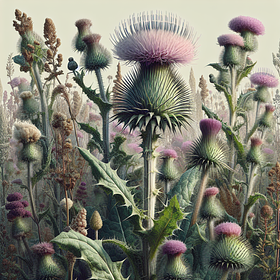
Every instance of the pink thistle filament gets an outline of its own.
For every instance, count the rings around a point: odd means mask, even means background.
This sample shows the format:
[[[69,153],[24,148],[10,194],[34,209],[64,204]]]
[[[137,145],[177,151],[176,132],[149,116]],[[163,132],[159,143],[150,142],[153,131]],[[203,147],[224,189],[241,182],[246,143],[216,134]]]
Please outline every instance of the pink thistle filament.
[[[163,254],[172,255],[180,255],[184,253],[187,249],[185,244],[182,242],[178,240],[168,240],[162,247],[162,252]]]
[[[175,150],[171,149],[165,149],[160,153],[162,153],[162,157],[165,158],[172,158],[176,159],[178,156],[177,157],[177,152]]]
[[[240,35],[234,34],[226,34],[218,37],[218,42],[220,46],[225,46],[230,45],[243,47],[244,46],[244,42],[242,37]]]
[[[238,16],[240,17],[233,18],[229,23],[229,28],[234,31],[237,32],[249,31],[255,34],[256,35],[263,35],[265,31],[264,24],[263,26],[262,22],[257,19],[247,16]]]
[[[131,18],[127,23],[125,22],[120,26],[119,30],[115,29],[115,36],[113,36],[112,40],[115,46],[114,52],[119,59],[130,62],[138,62],[145,65],[158,64],[184,64],[189,63],[194,59],[196,52],[196,47],[193,38],[192,31],[183,23],[181,26],[181,20],[173,16],[165,16],[165,20],[161,14],[152,15],[144,14]],[[128,24],[130,28],[126,28]]]
[[[218,194],[219,193],[219,189],[216,187],[209,187],[211,188],[207,188],[204,193],[204,197],[214,196]]]
[[[263,72],[258,72],[251,75],[250,80],[253,84],[260,86],[272,88],[277,87],[279,82],[277,78],[272,74],[271,74],[266,71],[261,71]]]
[[[234,236],[240,236],[241,232],[241,228],[238,224],[229,222],[225,222],[216,226],[214,230],[216,235]]]
[[[222,126],[221,122],[214,119],[204,119],[200,121],[200,129],[204,137],[205,136],[207,137],[212,136],[216,136],[220,130]]]
[[[31,248],[34,253],[41,256],[47,255],[51,255],[54,254],[53,244],[45,242],[43,242],[32,246]]]

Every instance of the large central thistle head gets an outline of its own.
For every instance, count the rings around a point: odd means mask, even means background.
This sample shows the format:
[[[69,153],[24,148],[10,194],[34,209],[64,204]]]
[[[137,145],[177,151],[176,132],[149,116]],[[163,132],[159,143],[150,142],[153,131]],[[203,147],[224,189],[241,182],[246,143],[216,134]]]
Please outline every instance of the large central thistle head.
[[[195,40],[194,37],[193,30],[179,18],[171,14],[163,16],[162,13],[150,14],[143,13],[136,16],[131,16],[128,21],[123,21],[118,28],[115,29],[115,33],[112,37],[112,41],[114,45],[114,52],[118,59],[129,62],[138,62],[142,64],[148,65],[156,63],[161,64],[184,64],[189,63],[194,59],[196,52]]]

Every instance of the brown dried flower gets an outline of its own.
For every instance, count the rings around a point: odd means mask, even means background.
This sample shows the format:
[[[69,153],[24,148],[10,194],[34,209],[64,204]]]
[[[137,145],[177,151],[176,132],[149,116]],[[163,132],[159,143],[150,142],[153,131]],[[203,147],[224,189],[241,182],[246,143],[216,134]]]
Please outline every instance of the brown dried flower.
[[[20,142],[25,143],[36,143],[40,138],[41,137],[41,133],[39,129],[34,125],[27,122],[18,122],[14,124],[13,134],[14,138]]]
[[[73,230],[82,234],[85,236],[87,236],[87,232],[86,228],[87,224],[86,219],[87,212],[85,208],[82,208],[77,215],[72,221],[70,225],[70,226]]]

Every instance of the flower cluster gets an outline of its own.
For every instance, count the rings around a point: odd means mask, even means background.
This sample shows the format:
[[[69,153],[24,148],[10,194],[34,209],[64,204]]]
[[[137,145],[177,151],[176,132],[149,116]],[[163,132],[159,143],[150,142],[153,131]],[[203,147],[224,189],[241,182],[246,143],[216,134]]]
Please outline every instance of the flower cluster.
[[[31,212],[23,208],[25,208],[29,206],[29,203],[26,201],[21,199],[23,198],[22,193],[16,192],[8,195],[7,198],[8,203],[5,206],[6,210],[8,210],[7,217],[9,221],[12,221],[18,217],[27,218],[25,217],[30,217],[32,216]]]

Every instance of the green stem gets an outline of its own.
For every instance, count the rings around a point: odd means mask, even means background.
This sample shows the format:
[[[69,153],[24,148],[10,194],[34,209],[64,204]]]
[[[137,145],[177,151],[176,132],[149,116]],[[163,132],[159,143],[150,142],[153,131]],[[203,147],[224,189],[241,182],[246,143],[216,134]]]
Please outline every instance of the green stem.
[[[214,219],[209,220],[207,221],[207,225],[209,233],[209,239],[210,241],[214,241],[215,240],[214,227]]]
[[[5,205],[6,193],[5,184],[3,184],[4,180],[4,168],[2,164],[1,169],[1,175],[2,181],[1,183],[3,191],[2,204],[3,207]]]
[[[27,164],[27,184],[30,201],[31,208],[32,212],[33,218],[34,221],[37,226],[39,242],[41,242],[41,236],[40,232],[39,221],[38,217],[36,213],[36,209],[35,204],[32,187],[31,178],[31,162],[28,161]]]
[[[155,182],[156,180],[156,158],[153,153],[154,149],[155,126],[154,124],[150,124],[146,127],[146,131],[142,133],[144,150],[143,156],[144,158],[144,174],[143,178],[144,192],[144,210],[146,211],[148,218],[146,222],[145,226],[147,230],[151,229],[153,226],[153,222],[155,214],[156,192]],[[155,261],[150,259],[150,250],[149,245],[147,240],[143,240],[144,271],[145,280],[151,280],[152,276],[155,271]]]
[[[194,209],[191,222],[190,227],[194,225],[196,222],[199,212],[203,198],[204,194],[207,184],[207,182],[209,174],[209,166],[208,166],[203,170],[202,175],[201,182],[198,195],[197,198],[194,208]]]
[[[50,127],[49,122],[48,106],[47,105],[46,97],[44,94],[44,93],[41,80],[39,71],[38,66],[36,63],[33,63],[30,68],[31,70],[31,74],[34,80],[39,92],[40,97],[42,114],[42,118],[43,132],[49,142],[50,141],[50,137],[49,128]]]
[[[101,112],[103,123],[102,132],[103,130],[103,144],[104,156],[103,160],[105,163],[109,162],[110,145],[109,130],[109,112],[107,109],[104,114],[104,112]],[[103,102],[108,102],[107,96],[106,96],[102,78],[100,69],[96,69],[95,72],[99,86],[100,96]]]

